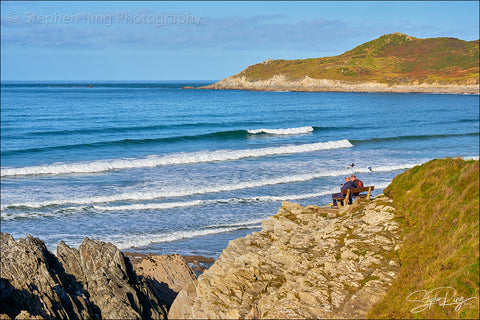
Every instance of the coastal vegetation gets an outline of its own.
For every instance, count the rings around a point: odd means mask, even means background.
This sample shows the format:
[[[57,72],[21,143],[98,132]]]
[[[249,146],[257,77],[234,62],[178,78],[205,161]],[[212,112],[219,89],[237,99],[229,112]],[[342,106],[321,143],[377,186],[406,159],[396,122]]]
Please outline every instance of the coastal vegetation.
[[[269,60],[250,66],[233,77],[244,77],[250,81],[266,80],[281,75],[292,80],[296,80],[306,78],[336,80],[356,83],[361,82],[371,82],[384,83],[390,85],[446,84],[459,85],[468,85],[479,84],[479,40],[469,41],[446,37],[421,39],[398,33],[393,33],[365,43],[338,56],[318,58],[290,60]]]
[[[393,199],[393,204],[396,209],[396,218],[402,227],[404,241],[398,252],[401,266],[400,274],[383,300],[371,309],[368,315],[372,318],[443,318],[478,318],[479,310],[479,161],[446,158],[433,160],[421,166],[417,166],[397,176],[383,192]]]

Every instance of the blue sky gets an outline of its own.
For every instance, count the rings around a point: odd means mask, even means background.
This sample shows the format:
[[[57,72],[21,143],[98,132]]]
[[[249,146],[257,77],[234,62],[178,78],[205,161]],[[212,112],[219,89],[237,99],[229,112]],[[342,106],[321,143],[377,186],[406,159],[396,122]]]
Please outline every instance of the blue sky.
[[[287,1],[213,2],[189,1],[183,2],[153,1],[139,2],[117,1],[71,2],[1,1],[1,80],[218,80],[240,72],[249,65],[268,59],[293,59],[331,56],[340,54],[358,45],[387,33],[400,32],[419,38],[440,37],[453,37],[468,41],[479,39],[479,1],[391,1],[321,1],[291,2]]]

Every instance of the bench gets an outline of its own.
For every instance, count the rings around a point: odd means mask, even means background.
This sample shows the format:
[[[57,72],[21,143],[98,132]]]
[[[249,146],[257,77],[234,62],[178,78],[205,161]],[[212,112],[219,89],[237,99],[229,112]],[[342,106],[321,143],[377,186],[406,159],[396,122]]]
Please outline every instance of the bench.
[[[366,187],[356,188],[342,190],[342,194],[346,195],[345,196],[344,198],[334,198],[339,204],[340,207],[342,202],[345,204],[342,206],[346,206],[348,204],[348,200],[351,194],[359,194],[355,196],[352,197],[357,198],[365,198],[370,201],[371,192],[374,190],[374,186],[370,186]],[[361,192],[365,192],[368,191],[368,193],[366,194],[360,194]]]

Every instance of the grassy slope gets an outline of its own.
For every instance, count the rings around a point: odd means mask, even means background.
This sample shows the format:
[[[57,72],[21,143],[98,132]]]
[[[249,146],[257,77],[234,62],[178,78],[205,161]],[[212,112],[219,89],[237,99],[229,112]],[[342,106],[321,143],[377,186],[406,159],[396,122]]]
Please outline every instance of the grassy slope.
[[[274,60],[269,63],[261,63],[250,66],[235,76],[245,76],[251,80],[263,80],[282,74],[291,79],[301,79],[307,76],[318,79],[329,79],[356,82],[372,81],[393,84],[411,84],[416,81],[420,83],[479,84],[479,40],[470,42],[452,38],[439,38],[419,39],[398,33],[393,33],[363,44],[341,55],[332,57],[295,60]]]
[[[468,161],[448,158],[440,160],[433,160],[421,166],[415,167],[396,177],[383,193],[393,198],[399,220],[403,226],[405,239],[399,252],[402,271],[385,298],[370,310],[369,318],[478,318],[479,310],[479,161]],[[417,290],[431,290],[440,287],[451,287],[457,290],[457,297],[469,298],[476,297],[456,311],[454,305],[447,306],[433,305],[427,310],[417,313],[410,313],[411,309],[422,304],[406,301],[408,295]]]

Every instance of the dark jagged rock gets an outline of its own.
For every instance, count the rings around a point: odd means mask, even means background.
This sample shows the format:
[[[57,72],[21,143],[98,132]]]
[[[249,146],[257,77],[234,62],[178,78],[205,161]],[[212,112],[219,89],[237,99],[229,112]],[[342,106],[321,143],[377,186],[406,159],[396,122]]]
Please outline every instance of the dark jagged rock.
[[[172,290],[179,291],[181,287],[169,288],[170,284],[158,283],[157,279],[137,275],[128,258],[112,244],[86,238],[78,249],[68,247],[63,241],[58,244],[56,256],[47,250],[44,242],[29,235],[24,239],[14,240],[10,234],[1,233],[0,319],[27,319],[165,319],[171,302],[162,300],[164,294],[159,290],[163,288],[170,294]],[[175,272],[169,272],[172,283],[186,282],[184,277],[193,273],[181,258],[181,263],[175,260],[175,265],[167,267]],[[165,259],[168,264],[173,259]],[[167,268],[158,264],[158,268]],[[188,272],[184,272],[186,267]]]
[[[63,267],[52,253],[48,251],[43,241],[36,239],[29,235],[24,239],[15,240],[8,234],[1,233],[1,264],[0,293],[0,312],[14,318],[23,311],[27,311],[32,317],[71,319],[94,318],[98,315],[94,312],[94,305],[90,303],[81,284],[66,273]]]
[[[139,279],[135,273],[131,264],[121,251],[112,244],[91,240],[86,238],[78,249],[69,248],[64,242],[60,242],[57,248],[58,258],[65,268],[66,272],[70,273],[84,285],[90,296],[90,301],[95,304],[100,311],[102,318],[115,319],[166,318],[166,305],[155,296],[145,281]]]

